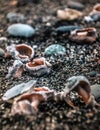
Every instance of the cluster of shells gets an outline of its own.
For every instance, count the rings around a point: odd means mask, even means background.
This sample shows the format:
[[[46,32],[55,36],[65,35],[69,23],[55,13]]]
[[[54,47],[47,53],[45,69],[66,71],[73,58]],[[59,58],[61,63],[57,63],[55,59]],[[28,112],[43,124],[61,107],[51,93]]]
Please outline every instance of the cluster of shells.
[[[21,44],[17,45],[13,44],[9,46],[6,49],[5,57],[8,58],[12,57],[12,58],[16,59],[15,60],[12,67],[9,68],[7,76],[6,76],[7,78],[12,77],[17,78],[21,76],[23,71],[25,70],[29,72],[31,75],[40,76],[46,74],[44,73],[49,73],[50,71],[51,64],[49,62],[48,63],[44,57],[37,58],[33,59],[34,55],[34,49],[30,46],[25,44]]]
[[[12,115],[17,114],[36,114],[38,112],[38,108],[39,104],[44,103],[42,102],[47,102],[51,100],[53,100],[57,102],[64,101],[71,107],[75,109],[78,109],[78,107],[74,105],[74,104],[71,100],[68,94],[73,91],[76,91],[83,100],[85,104],[86,107],[91,107],[91,108],[95,106],[100,106],[95,100],[94,96],[92,95],[91,90],[90,84],[87,78],[83,76],[72,76],[71,78],[67,79],[67,84],[66,82],[65,87],[62,92],[57,92],[54,90],[50,90],[49,88],[45,87],[32,87],[35,85],[36,81],[30,81],[27,83],[23,83],[25,84],[18,85],[12,88],[5,93],[2,99],[5,101],[13,102],[12,101],[13,97],[14,99],[11,111]],[[26,91],[28,92],[25,92]],[[18,96],[19,95],[21,96]],[[15,97],[16,96],[18,97]]]
[[[95,100],[94,96],[92,95],[91,90],[90,84],[87,78],[83,76],[74,76],[70,78],[66,81],[66,82],[64,90],[61,92],[57,92],[46,87],[36,87],[31,90],[32,91],[28,90],[33,86],[33,82],[30,87],[29,82],[26,87],[25,85],[25,90],[22,89],[17,86],[17,91],[19,88],[20,93],[16,94],[16,88],[12,89],[14,90],[7,91],[4,95],[2,99],[7,102],[10,99],[14,98],[14,99],[11,111],[12,114],[33,114],[37,112],[38,110],[38,105],[43,102],[47,102],[50,100],[58,101],[58,102],[63,100],[67,103],[74,108],[78,108],[74,104],[70,99],[68,95],[71,91],[76,91],[80,96],[83,100],[86,106],[87,107],[91,107],[96,106],[94,105],[100,106]],[[11,45],[6,47],[5,57],[8,58],[13,58],[14,62],[12,66],[8,68],[8,73],[6,77],[9,78],[11,77],[18,78],[22,75],[23,71],[27,71],[30,74],[34,76],[41,76],[45,74],[49,74],[52,66],[44,57],[34,58],[34,49],[30,46],[25,44],[21,44],[17,45],[13,44]],[[75,26],[66,26],[68,27],[58,28],[57,27],[56,31],[71,31],[69,38],[69,40],[78,43],[92,43],[96,41],[97,36],[96,29],[92,27],[86,28],[79,28]],[[74,9],[67,8],[63,10],[58,10],[57,13],[58,18],[62,20],[67,20],[69,21],[78,19],[79,17],[83,17],[83,15],[81,12]],[[93,10],[89,15],[89,16],[84,18],[85,21],[90,21],[95,16],[97,16],[97,18],[100,18],[100,4],[98,4],[94,6]]]

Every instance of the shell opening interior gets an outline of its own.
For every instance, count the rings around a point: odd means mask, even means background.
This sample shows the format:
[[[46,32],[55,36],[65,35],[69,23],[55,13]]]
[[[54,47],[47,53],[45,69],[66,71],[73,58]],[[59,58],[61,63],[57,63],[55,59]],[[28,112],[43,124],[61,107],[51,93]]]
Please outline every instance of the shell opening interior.
[[[23,45],[18,45],[17,47],[16,45],[16,49],[19,53],[20,54],[25,56],[25,55],[29,57],[30,58],[31,58],[32,50],[30,47]]]
[[[28,65],[30,67],[34,67],[42,65],[44,65],[44,61],[40,60],[33,60],[33,62],[29,62]]]

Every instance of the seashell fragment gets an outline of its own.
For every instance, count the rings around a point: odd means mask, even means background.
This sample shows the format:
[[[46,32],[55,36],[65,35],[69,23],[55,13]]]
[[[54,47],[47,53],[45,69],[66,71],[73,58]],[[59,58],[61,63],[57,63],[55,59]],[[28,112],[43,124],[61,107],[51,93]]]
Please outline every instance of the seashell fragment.
[[[83,15],[81,12],[74,9],[67,8],[63,10],[57,10],[57,17],[62,20],[66,20],[70,21],[75,20],[77,19]]]
[[[4,101],[8,101],[8,102],[13,98],[16,96],[17,96],[27,91],[33,87],[36,83],[36,80],[31,80],[26,83],[23,83],[16,85],[10,89],[4,94],[2,98]]]
[[[35,114],[38,110],[38,106],[41,102],[45,102],[46,101],[51,99],[49,98],[52,98],[54,94],[54,91],[44,87],[40,88],[36,88],[30,93],[26,93],[15,99],[13,104],[12,109],[11,111],[13,115],[16,114]]]
[[[78,43],[78,44],[83,43],[92,43],[96,41],[97,33],[96,34],[96,29],[91,27],[92,28],[86,28],[78,30],[76,30],[72,31],[69,37],[70,41]]]
[[[39,58],[33,59],[33,61],[26,63],[26,69],[31,75],[38,76],[42,76],[42,75],[50,73],[50,69],[51,65],[49,62],[48,63],[44,57]]]
[[[21,44],[17,45],[13,44],[9,46],[5,49],[7,50],[5,56],[5,57],[9,58],[11,56],[16,59],[19,60],[21,60],[23,62],[31,61],[29,60],[32,59],[34,55],[34,51],[33,48],[25,44]]]
[[[21,61],[17,60],[15,60],[12,67],[9,67],[7,76],[5,77],[8,78],[12,77],[16,78],[21,77],[23,70],[23,63]]]

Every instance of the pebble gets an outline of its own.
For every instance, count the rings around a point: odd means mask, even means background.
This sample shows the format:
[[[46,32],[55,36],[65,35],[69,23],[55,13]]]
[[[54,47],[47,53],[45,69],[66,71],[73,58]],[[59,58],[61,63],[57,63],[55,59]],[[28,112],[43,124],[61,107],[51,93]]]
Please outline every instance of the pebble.
[[[0,49],[0,57],[4,57],[5,53],[3,49],[1,47]]]
[[[76,29],[82,29],[82,27],[81,26],[77,26],[71,25],[69,26],[61,26],[56,28],[56,31],[59,32],[69,32]]]
[[[9,12],[6,17],[8,20],[8,21],[12,23],[17,22],[22,22],[22,24],[25,20],[25,19],[24,15],[19,13]]]
[[[96,99],[99,98],[100,98],[100,84],[95,84],[91,86],[91,89],[92,93]]]
[[[14,24],[8,27],[7,31],[10,35],[15,36],[26,37],[30,37],[35,34],[35,29],[30,26],[30,25],[18,23],[19,24]]]
[[[71,8],[79,10],[83,10],[84,9],[84,5],[81,3],[73,1],[69,1],[67,4],[68,7]]]
[[[92,71],[89,73],[90,77],[95,77],[96,75],[96,71]]]
[[[66,53],[66,51],[65,47],[61,46],[63,45],[56,44],[55,44],[48,46],[45,50],[45,54],[48,55],[62,55]]]

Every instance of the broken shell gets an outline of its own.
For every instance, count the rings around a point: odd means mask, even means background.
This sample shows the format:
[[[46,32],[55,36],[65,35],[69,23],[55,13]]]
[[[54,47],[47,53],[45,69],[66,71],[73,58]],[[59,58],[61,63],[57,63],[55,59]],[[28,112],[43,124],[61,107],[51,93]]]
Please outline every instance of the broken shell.
[[[58,18],[62,20],[69,20],[67,21],[75,20],[82,16],[83,14],[79,11],[73,9],[67,8],[63,10],[58,10],[57,13]]]
[[[21,61],[17,60],[15,60],[12,67],[9,67],[7,76],[5,77],[8,78],[12,77],[17,78],[21,77],[23,70],[23,63]]]
[[[79,44],[80,43],[92,43],[96,41],[97,33],[96,34],[96,29],[91,27],[92,28],[86,28],[78,30],[76,30],[72,31],[69,37],[70,40]]]
[[[36,80],[31,80],[26,83],[23,83],[16,85],[10,89],[8,90],[7,91],[3,96],[2,99],[5,101],[10,102],[11,99],[29,90],[36,84]]]
[[[33,61],[26,63],[26,70],[30,72],[29,73],[35,76],[41,76],[45,74],[49,74],[50,73],[50,69],[51,65],[49,62],[48,63],[44,57],[39,58],[33,59]]]
[[[86,106],[90,104],[91,102],[91,91],[90,84],[88,80],[88,79],[83,76],[74,76],[70,78],[69,78],[67,82],[66,86],[64,90],[64,96],[66,99],[66,95],[73,90],[77,92],[78,92],[79,95],[82,96],[83,99],[86,105]]]
[[[42,87],[40,88],[35,88],[36,91],[32,90],[34,91],[30,93],[26,93],[15,99],[15,100],[12,107],[12,114],[17,114],[15,113],[22,114],[26,114],[31,113],[33,114],[37,112],[38,110],[38,105],[42,102],[44,102],[48,100],[54,96],[54,91],[52,90],[47,89],[49,88]],[[17,108],[15,107],[20,105],[21,102],[21,106],[18,108],[21,110],[17,110]],[[25,108],[23,107],[24,105],[25,107]],[[29,109],[26,108],[28,108],[29,106]],[[27,109],[28,111],[25,110]],[[30,106],[29,105],[30,103]]]
[[[7,50],[5,55],[7,58],[11,56],[16,59],[21,60],[23,62],[31,61],[29,60],[32,59],[34,55],[34,51],[33,48],[25,44],[22,44],[16,45],[13,44],[9,46],[5,49]]]

